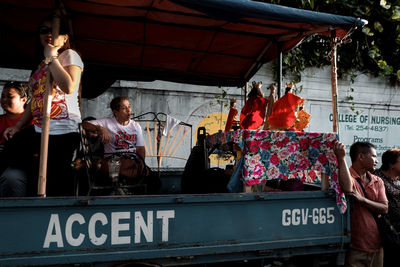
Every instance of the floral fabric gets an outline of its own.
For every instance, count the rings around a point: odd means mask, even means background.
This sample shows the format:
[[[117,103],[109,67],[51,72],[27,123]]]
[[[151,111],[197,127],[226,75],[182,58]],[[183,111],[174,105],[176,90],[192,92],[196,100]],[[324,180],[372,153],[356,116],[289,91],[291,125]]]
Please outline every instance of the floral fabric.
[[[336,191],[336,200],[340,211],[343,215],[347,207],[345,197],[339,186],[338,175],[337,158],[333,151],[333,144],[337,137],[336,133],[313,133],[286,131],[244,130],[224,132],[219,132],[213,135],[207,137],[207,143],[211,147],[217,144],[222,144],[232,142],[240,147],[245,162],[242,172],[245,185],[254,185],[270,179],[288,179],[295,178],[307,183],[321,183],[321,178],[322,174],[328,174],[330,188]]]

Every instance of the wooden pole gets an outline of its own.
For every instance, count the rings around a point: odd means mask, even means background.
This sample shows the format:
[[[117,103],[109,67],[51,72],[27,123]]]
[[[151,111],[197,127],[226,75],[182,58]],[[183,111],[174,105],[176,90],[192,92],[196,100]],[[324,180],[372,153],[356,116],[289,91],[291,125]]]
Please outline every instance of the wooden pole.
[[[338,96],[337,81],[337,45],[335,33],[333,31],[331,39],[331,49],[332,47],[331,54],[331,76],[332,98],[332,111],[333,117],[332,121],[333,125],[333,132],[337,133],[339,132],[338,115],[338,104],[337,100]]]
[[[177,144],[176,145],[174,149],[170,155],[171,156],[173,155],[183,140],[185,136],[186,136],[189,131],[187,128],[186,132],[185,130],[181,138]]]
[[[150,156],[153,156],[152,147],[152,143],[150,135],[149,122],[147,121],[146,123],[147,133],[149,145],[149,150]],[[146,149],[146,155],[148,152],[147,147]]]
[[[170,152],[172,148],[175,143],[176,139],[180,132],[183,127],[183,125],[181,124],[178,129],[170,145],[170,146],[167,151],[166,155],[170,156],[171,155]]]
[[[154,121],[154,134],[153,138],[154,136],[153,142],[154,140],[154,154],[156,157],[158,153],[157,152],[157,140],[158,134],[157,130],[158,132],[157,125],[157,121]]]
[[[162,156],[164,156],[168,146],[169,142],[172,132],[172,131],[171,129],[168,133],[166,142],[162,151]]]
[[[52,87],[53,81],[49,68],[46,76],[46,87],[44,96],[42,126],[41,140],[40,153],[39,174],[38,179],[38,190],[37,192],[38,196],[46,197],[47,172],[48,150],[49,137],[50,117],[52,97]],[[58,37],[59,33],[60,21],[59,11],[57,10],[52,22],[52,43],[54,46],[54,40]]]

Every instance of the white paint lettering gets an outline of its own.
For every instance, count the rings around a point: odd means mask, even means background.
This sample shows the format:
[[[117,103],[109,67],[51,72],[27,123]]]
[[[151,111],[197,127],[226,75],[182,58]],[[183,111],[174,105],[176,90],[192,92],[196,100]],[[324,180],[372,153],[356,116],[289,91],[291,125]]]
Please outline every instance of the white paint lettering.
[[[334,211],[334,207],[328,207],[327,210],[327,222],[330,224],[334,223],[335,219],[334,215],[331,213]]]
[[[303,225],[307,225],[308,219],[308,211],[309,211],[307,207],[306,209],[302,209],[302,223]]]
[[[59,218],[58,214],[51,214],[51,215],[48,226],[46,236],[44,241],[43,248],[48,248],[50,247],[50,243],[55,242],[57,245],[57,247],[64,247],[63,242],[62,235]],[[53,231],[54,229],[55,233],[53,235]]]
[[[313,222],[313,224],[318,224],[319,222],[319,218],[318,216],[319,210],[318,208],[314,208],[312,212]]]
[[[175,211],[173,210],[167,210],[163,211],[157,211],[157,219],[162,219],[162,242],[167,242],[169,238],[169,219],[171,218],[175,218]]]
[[[120,232],[123,231],[129,230],[129,223],[120,223],[121,218],[122,219],[130,219],[130,212],[112,212],[111,215],[111,244],[113,245],[130,244],[131,241],[130,236],[120,236]]]
[[[107,238],[107,236],[106,234],[102,234],[99,236],[96,235],[96,222],[100,221],[103,226],[109,223],[108,222],[106,215],[102,213],[96,213],[90,218],[89,222],[88,229],[89,238],[92,244],[93,244],[97,246],[102,245],[106,242]]]
[[[291,210],[289,209],[284,209],[282,212],[282,225],[285,226],[290,226],[291,222],[290,217],[291,214]]]
[[[300,216],[300,209],[293,209],[292,214],[292,225],[299,225],[301,223]]]
[[[324,208],[320,208],[319,213],[319,223],[321,224],[325,224],[326,222],[326,209]]]
[[[313,224],[324,224],[328,223],[331,224],[335,222],[335,218],[334,214],[335,208],[333,207],[323,207],[321,208],[313,208],[311,212],[310,212],[309,208],[286,209],[282,210],[282,226],[288,226],[295,225],[293,226],[302,225],[307,225],[310,218]]]
[[[82,244],[84,240],[85,236],[84,234],[80,233],[77,238],[74,238],[72,234],[72,227],[74,223],[74,222],[78,222],[81,225],[85,223],[85,219],[84,218],[81,214],[77,213],[70,215],[67,220],[65,228],[65,234],[67,242],[72,246],[78,246]]]
[[[142,215],[141,212],[137,211],[134,216],[135,218],[135,223],[134,242],[136,243],[140,243],[141,237],[141,229],[143,232],[143,234],[147,242],[153,242],[153,211],[148,211],[147,214],[147,224],[146,224]]]

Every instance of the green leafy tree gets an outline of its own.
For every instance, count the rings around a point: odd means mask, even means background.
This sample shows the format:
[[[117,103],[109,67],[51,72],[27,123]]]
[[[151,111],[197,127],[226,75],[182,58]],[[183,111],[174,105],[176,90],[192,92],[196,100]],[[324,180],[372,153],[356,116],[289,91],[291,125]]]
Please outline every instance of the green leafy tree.
[[[325,0],[321,1],[307,0],[267,0],[262,2],[264,2],[305,9],[316,11],[356,17],[368,20],[368,24],[361,31],[357,31],[351,36],[352,42],[341,46],[338,52],[339,77],[349,77],[353,79],[356,72],[368,73],[378,76],[385,77],[391,85],[399,85],[400,81],[400,0]],[[328,54],[330,50],[329,37],[315,36],[306,41],[300,46],[285,54],[283,59],[284,63],[284,71],[297,75],[297,82],[301,79],[300,72],[308,67],[320,67],[330,64]]]

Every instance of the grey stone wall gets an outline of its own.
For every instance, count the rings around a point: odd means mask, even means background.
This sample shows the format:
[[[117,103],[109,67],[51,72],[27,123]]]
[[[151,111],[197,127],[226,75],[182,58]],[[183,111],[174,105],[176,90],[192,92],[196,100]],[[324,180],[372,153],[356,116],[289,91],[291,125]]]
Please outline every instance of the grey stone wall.
[[[183,158],[188,158],[191,147],[195,141],[196,130],[200,121],[209,114],[221,112],[228,113],[228,108],[223,104],[218,103],[216,97],[224,90],[228,92],[227,97],[223,100],[226,105],[230,98],[234,97],[238,99],[237,105],[239,112],[243,104],[244,88],[225,88],[180,84],[160,81],[150,82],[126,81],[118,81],[103,94],[95,99],[82,99],[82,118],[93,116],[97,118],[112,115],[109,105],[111,98],[120,95],[128,96],[136,116],[148,112],[161,112],[192,125],[192,136],[187,136],[176,151],[176,155]],[[366,75],[359,75],[353,84],[347,80],[338,80],[340,124],[339,135],[342,142],[349,146],[355,141],[370,141],[376,145],[379,155],[389,147],[400,147],[396,137],[400,134],[400,97],[399,88],[390,87],[384,80]],[[310,124],[306,131],[325,132],[332,131],[331,112],[332,114],[330,67],[322,69],[307,69],[303,74],[302,81],[296,86],[304,88],[297,94],[306,99],[305,110],[312,114]],[[27,81],[30,71],[19,71],[7,69],[0,69],[0,87],[8,80]],[[269,95],[268,87],[273,81],[273,75],[271,64],[267,64],[250,81],[262,81],[265,95]],[[169,159],[163,159],[161,167],[184,167],[185,160]],[[154,158],[148,158],[149,164],[153,166],[157,165]],[[290,77],[285,77],[283,83],[290,81]],[[351,95],[355,101],[347,100]],[[142,125],[144,131],[146,125]]]

